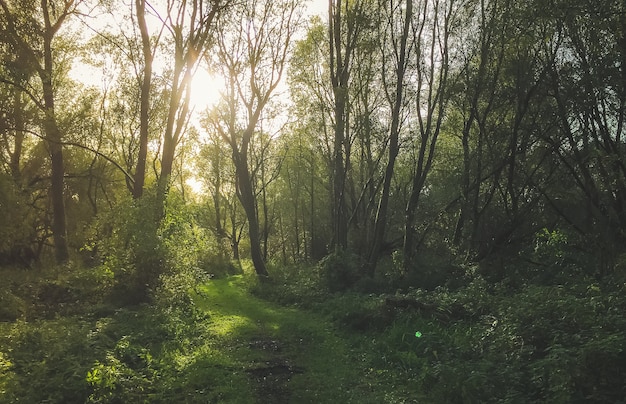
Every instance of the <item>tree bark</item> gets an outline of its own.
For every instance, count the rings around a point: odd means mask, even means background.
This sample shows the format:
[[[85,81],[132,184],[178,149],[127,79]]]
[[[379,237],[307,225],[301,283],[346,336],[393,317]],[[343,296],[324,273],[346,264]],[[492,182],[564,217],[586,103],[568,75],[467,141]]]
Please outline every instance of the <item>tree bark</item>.
[[[332,201],[334,248],[338,250],[346,249],[348,245],[348,216],[346,210],[346,202],[345,193],[347,172],[346,171],[347,162],[346,149],[347,110],[349,96],[348,91],[348,86],[350,75],[350,63],[356,35],[354,26],[349,25],[346,33],[342,33],[342,26],[345,22],[342,16],[342,6],[339,0],[334,5],[333,0],[329,0],[329,15],[330,77],[333,89],[334,100],[334,129],[332,175],[333,192]],[[345,47],[342,40],[346,40]]]
[[[67,231],[64,192],[64,175],[65,177],[62,141],[62,136],[57,124],[55,112],[54,87],[52,82],[53,64],[52,41],[57,28],[53,29],[50,18],[47,1],[43,0],[42,5],[44,16],[45,30],[43,34],[44,56],[44,62],[43,69],[38,70],[42,85],[44,104],[44,127],[51,157],[51,199],[53,211],[52,229],[56,262],[61,264],[69,261],[69,250],[67,240]]]
[[[383,186],[376,216],[373,241],[369,259],[370,271],[373,274],[378,261],[382,245],[384,241],[387,219],[388,204],[390,195],[391,183],[394,172],[395,163],[399,150],[400,115],[402,108],[404,92],[404,78],[406,70],[407,50],[407,44],[410,31],[412,14],[412,0],[406,0],[405,17],[401,39],[399,52],[396,53],[398,58],[395,65],[396,85],[393,93],[392,108],[392,119],[390,131],[388,158],[383,181]],[[391,12],[389,18],[393,18]],[[391,95],[387,97],[391,99]]]
[[[151,85],[153,55],[150,43],[150,38],[145,17],[145,0],[136,0],[136,11],[142,42],[142,49],[144,61],[144,69],[141,83],[140,94],[140,122],[139,147],[132,191],[133,198],[137,199],[142,197],[145,181],[145,177],[149,128],[150,89]]]
[[[265,277],[269,276],[263,257],[263,253],[260,240],[261,236],[256,207],[256,202],[253,189],[252,181],[249,170],[247,159],[247,144],[244,151],[233,150],[233,161],[235,165],[237,180],[237,194],[246,214],[249,229],[251,258],[257,275]]]

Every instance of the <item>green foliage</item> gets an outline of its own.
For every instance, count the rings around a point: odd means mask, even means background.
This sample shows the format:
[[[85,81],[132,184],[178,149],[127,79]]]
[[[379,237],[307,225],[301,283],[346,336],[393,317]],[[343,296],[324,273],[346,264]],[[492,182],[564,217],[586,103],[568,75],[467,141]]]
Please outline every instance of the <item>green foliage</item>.
[[[146,297],[139,295],[149,281],[153,287],[162,268],[162,261],[163,257],[162,246],[157,236],[158,221],[155,215],[156,203],[153,195],[149,195],[137,201],[128,198],[121,201],[110,211],[103,214],[96,219],[91,240],[85,248],[100,257],[104,270],[113,274],[120,300],[126,298],[132,299],[136,298],[139,302]]]
[[[31,256],[33,251],[25,250],[30,248],[32,242],[35,238],[36,220],[33,209],[29,207],[29,201],[26,192],[20,191],[13,181],[6,175],[0,172],[0,223],[3,223],[0,227],[0,264],[22,264],[30,265],[30,259],[35,257],[24,256],[26,252],[30,251]]]
[[[392,295],[352,293],[318,295],[312,303],[305,300],[312,294],[304,295],[298,305],[314,311],[329,319],[343,331],[341,335],[361,357],[355,364],[365,370],[361,380],[368,382],[370,392],[386,397],[384,402],[499,402],[506,403],[529,402],[615,402],[623,399],[626,356],[625,321],[622,314],[626,306],[622,289],[585,282],[585,278],[572,279],[568,285],[530,285],[512,288],[509,280],[496,284],[488,283],[471,268],[469,274],[474,280],[453,291],[440,287],[431,291],[410,288]],[[278,282],[262,286],[262,296],[293,304],[289,287]],[[297,276],[309,277],[310,273],[293,270],[291,281],[298,285]]]
[[[177,303],[166,306],[144,306],[133,309],[117,309],[97,303],[84,302],[71,313],[66,310],[58,313],[52,318],[40,318],[28,321],[18,320],[11,323],[0,322],[0,401],[5,402],[172,402],[211,388],[212,379],[197,379],[201,371],[197,364],[198,349],[206,343],[208,317],[196,308],[190,298],[183,304],[179,298]],[[28,307],[25,316],[37,314],[33,308]],[[33,301],[34,309],[39,303]]]
[[[342,250],[331,253],[319,262],[319,270],[328,288],[332,292],[337,292],[344,291],[355,285],[358,280],[363,277],[363,264],[361,258],[357,255],[345,250]]]
[[[564,232],[557,229],[551,231],[546,228],[544,228],[538,232],[535,237],[535,246],[534,253],[537,258],[552,265],[557,264],[562,264],[566,254],[566,250],[568,246],[568,240],[567,236]]]
[[[400,377],[409,378],[417,391],[426,394],[430,402],[611,402],[623,398],[624,351],[626,323],[620,313],[626,301],[616,293],[601,292],[599,286],[593,286],[581,294],[580,289],[548,286],[529,286],[514,294],[509,290],[490,287],[482,281],[477,281],[453,293],[441,288],[434,292],[413,291],[401,297],[421,303],[422,310],[402,309],[390,327],[375,335],[372,359],[375,368],[386,369]],[[422,334],[420,339],[414,337],[416,330]]]
[[[322,280],[320,267],[309,264],[299,264],[301,265],[279,266],[272,266],[270,269],[271,277],[269,281],[256,283],[251,290],[256,296],[285,305],[292,305],[300,307],[309,307],[324,300],[328,297],[328,289],[326,283]]]
[[[104,351],[85,374],[85,383],[90,386],[90,392],[87,402],[101,403],[114,402],[167,402],[178,398],[177,393],[190,386],[186,378],[180,378],[180,373],[185,373],[190,365],[194,364],[193,347],[201,344],[206,328],[206,317],[189,305],[166,309],[158,308],[143,308],[139,310],[120,310],[114,316],[100,319],[95,325],[92,335],[99,345],[106,347]]]
[[[24,313],[26,309],[24,300],[18,296],[15,295],[12,291],[2,288],[0,291],[0,300],[2,303],[0,306],[0,321],[14,321],[20,318]]]
[[[120,202],[113,210],[98,219],[91,242],[86,248],[98,254],[106,271],[114,275],[118,298],[129,303],[145,301],[148,297],[147,292],[153,297],[172,300],[185,295],[187,290],[195,285],[205,274],[222,275],[236,272],[236,269],[225,256],[217,240],[205,229],[198,225],[192,207],[187,206],[173,190],[168,198],[162,219],[158,216],[159,206],[155,194],[149,192],[139,200],[128,199]]]
[[[4,369],[0,370],[2,377],[0,384],[4,384],[4,388],[0,391],[0,401],[7,402],[19,401],[28,402],[83,402],[88,390],[83,380],[93,357],[91,342],[88,337],[90,328],[88,322],[77,318],[63,318],[54,320],[39,320],[32,322],[17,321],[11,327],[0,335],[2,350],[0,357],[4,358]]]

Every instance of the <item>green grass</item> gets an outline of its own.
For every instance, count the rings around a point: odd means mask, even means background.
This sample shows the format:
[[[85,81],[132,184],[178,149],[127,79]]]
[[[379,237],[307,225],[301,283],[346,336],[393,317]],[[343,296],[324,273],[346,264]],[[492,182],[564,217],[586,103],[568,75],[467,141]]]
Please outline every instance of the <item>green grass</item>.
[[[211,280],[197,286],[189,299],[180,299],[179,303],[120,307],[90,297],[99,290],[99,274],[84,269],[89,281],[79,282],[83,269],[76,269],[66,283],[66,272],[48,272],[31,279],[21,272],[5,272],[10,281],[0,288],[1,295],[13,298],[14,307],[7,307],[4,320],[0,324],[0,402],[163,403],[255,403],[278,402],[309,403],[381,403],[383,395],[372,390],[374,376],[345,333],[339,330],[328,316],[281,305],[257,297],[250,291],[258,286],[256,277],[249,269],[246,274]],[[66,303],[65,294],[78,297],[79,301]],[[279,375],[264,375],[273,366],[277,367]],[[64,295],[41,294],[50,291],[64,291]]]
[[[624,397],[625,321],[623,315],[626,305],[622,287],[611,289],[601,285],[527,286],[516,291],[490,285],[480,279],[459,291],[435,291],[411,290],[399,295],[325,292],[314,278],[302,278],[302,282],[284,282],[276,275],[271,282],[259,283],[250,268],[242,275],[204,281],[191,292],[174,284],[152,305],[124,307],[100,298],[107,275],[78,268],[32,274],[13,271],[1,272],[7,282],[0,284],[0,296],[5,304],[0,321],[0,403],[26,402],[39,403],[305,403],[528,402],[617,402]],[[392,306],[400,298],[422,302],[423,311]]]
[[[248,290],[249,283],[244,276],[234,276],[229,278],[213,280],[199,287],[195,300],[198,307],[208,313],[211,319],[210,328],[212,345],[226,353],[228,361],[239,371],[245,371],[268,361],[279,360],[298,369],[285,384],[291,402],[308,403],[363,402],[362,369],[354,365],[355,357],[345,340],[340,337],[329,321],[315,314],[291,308],[281,307],[253,296]],[[272,341],[278,349],[250,349],[251,345],[259,341]],[[257,398],[262,402],[263,392],[257,390]]]

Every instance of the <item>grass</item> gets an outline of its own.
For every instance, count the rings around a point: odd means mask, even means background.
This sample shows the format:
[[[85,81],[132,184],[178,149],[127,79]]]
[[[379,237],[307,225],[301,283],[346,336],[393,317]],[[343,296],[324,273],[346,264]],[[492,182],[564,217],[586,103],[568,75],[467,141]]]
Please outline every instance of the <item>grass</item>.
[[[98,290],[100,274],[74,268],[69,272],[62,270],[37,273],[35,277],[20,271],[4,271],[6,281],[0,289],[4,301],[13,301],[13,307],[6,307],[0,326],[0,402],[97,403],[135,402],[140,403],[338,403],[372,403],[385,402],[374,381],[378,376],[369,367],[346,334],[338,329],[332,319],[322,314],[279,305],[256,296],[250,291],[259,285],[252,272],[220,279],[211,279],[197,286],[189,299],[181,299],[182,304],[121,307],[93,296]]]
[[[277,274],[270,283],[259,283],[250,269],[239,275],[203,281],[190,292],[173,284],[154,304],[125,307],[102,298],[106,274],[78,268],[32,273],[1,271],[0,297],[5,304],[0,312],[0,402],[67,403],[305,403],[530,402],[618,402],[624,398],[625,321],[623,315],[626,305],[623,285],[613,289],[602,285],[543,286],[529,285],[514,291],[503,285],[490,285],[480,279],[457,291],[408,290],[399,294],[328,293],[313,276],[284,282]],[[421,310],[399,306],[404,302],[420,302]]]
[[[227,352],[229,361],[240,371],[248,371],[261,363],[282,363],[296,370],[285,382],[283,398],[288,397],[290,402],[306,403],[363,402],[360,368],[354,365],[354,354],[344,339],[340,338],[330,321],[317,315],[292,308],[281,307],[256,297],[248,292],[248,282],[244,276],[239,275],[224,279],[212,280],[199,288],[195,300],[199,308],[207,312],[211,319],[211,339],[213,344],[221,347],[221,352]],[[260,403],[264,401],[263,386],[257,386],[256,397]],[[266,349],[251,349],[251,345],[271,345]]]

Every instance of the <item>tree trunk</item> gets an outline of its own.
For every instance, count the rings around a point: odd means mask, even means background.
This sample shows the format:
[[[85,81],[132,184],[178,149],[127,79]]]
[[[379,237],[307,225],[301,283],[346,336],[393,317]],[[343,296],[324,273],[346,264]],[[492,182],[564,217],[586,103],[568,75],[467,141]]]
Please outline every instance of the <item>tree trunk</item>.
[[[138,22],[142,39],[142,47],[144,62],[144,69],[141,83],[140,104],[140,121],[139,148],[136,167],[132,189],[133,198],[137,199],[142,196],[145,182],[145,177],[147,153],[149,121],[150,93],[153,55],[151,50],[149,34],[145,18],[145,0],[136,0],[136,10]]]
[[[390,129],[389,154],[384,176],[382,192],[377,211],[375,223],[373,243],[369,259],[370,269],[371,274],[375,273],[375,268],[378,261],[386,230],[388,205],[396,158],[399,152],[400,115],[402,107],[404,91],[404,78],[406,69],[407,49],[407,43],[410,31],[412,14],[412,0],[406,0],[405,17],[400,45],[396,69],[396,84],[393,95],[392,105],[392,120]]]
[[[261,237],[257,213],[254,193],[247,160],[247,147],[243,149],[246,153],[235,150],[233,152],[233,160],[235,164],[237,179],[237,195],[244,209],[248,222],[249,231],[251,256],[256,273],[260,276],[269,277],[263,256],[260,240]]]
[[[56,262],[60,264],[69,261],[69,251],[67,241],[67,234],[66,217],[64,195],[64,164],[62,142],[62,137],[56,121],[54,95],[54,90],[52,82],[53,60],[51,43],[52,41],[52,34],[48,31],[44,36],[44,68],[40,71],[44,100],[44,128],[50,152],[51,160],[51,191],[50,195],[53,209],[53,214],[52,229]]]
[[[330,67],[330,77],[333,88],[334,108],[334,134],[332,172],[333,190],[332,202],[334,246],[336,250],[346,249],[348,245],[348,216],[346,210],[345,190],[347,173],[346,168],[348,164],[346,152],[347,109],[348,103],[348,87],[350,75],[350,63],[354,44],[351,43],[356,35],[356,28],[350,25],[345,33],[342,32],[342,26],[345,22],[342,16],[342,6],[340,1],[333,5],[333,0],[329,0],[329,39],[330,53],[329,57]],[[347,39],[345,46],[342,41]]]
[[[22,180],[21,175],[21,159],[23,148],[23,143],[25,135],[25,123],[22,115],[24,112],[25,104],[22,99],[22,92],[17,89],[13,89],[13,112],[15,128],[14,133],[14,147],[13,152],[10,152],[10,171],[15,184],[21,187]]]
[[[335,124],[334,151],[333,174],[333,208],[334,230],[334,239],[335,249],[346,249],[348,242],[348,226],[346,208],[345,193],[346,177],[344,157],[345,129],[345,110],[346,104],[345,100],[347,88],[335,88]]]

